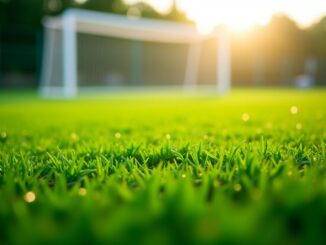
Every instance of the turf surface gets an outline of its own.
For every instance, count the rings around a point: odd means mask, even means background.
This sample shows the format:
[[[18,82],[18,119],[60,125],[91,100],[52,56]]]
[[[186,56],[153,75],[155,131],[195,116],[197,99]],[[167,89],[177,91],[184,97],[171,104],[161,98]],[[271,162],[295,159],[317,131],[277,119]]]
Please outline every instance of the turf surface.
[[[226,97],[218,97],[213,94],[126,94],[110,94],[106,97],[90,97],[82,96],[73,101],[43,100],[32,93],[19,93],[1,92],[0,100],[0,244],[65,244],[78,243],[173,244],[208,244],[212,243],[233,244],[325,244],[326,220],[326,129],[326,90],[303,91],[285,90],[239,90]]]

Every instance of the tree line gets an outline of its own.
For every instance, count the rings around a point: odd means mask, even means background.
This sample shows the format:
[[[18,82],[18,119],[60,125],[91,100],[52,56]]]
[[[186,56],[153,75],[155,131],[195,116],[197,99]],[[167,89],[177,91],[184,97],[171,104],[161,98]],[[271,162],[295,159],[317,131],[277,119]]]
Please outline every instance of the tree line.
[[[304,29],[298,27],[294,21],[283,15],[275,15],[267,26],[254,28],[249,35],[233,36],[232,48],[233,76],[236,81],[251,84],[254,77],[258,79],[260,73],[267,83],[273,84],[275,80],[280,80],[279,75],[284,70],[284,77],[288,72],[292,76],[304,72],[304,61],[312,57],[318,61],[319,67],[317,77],[317,84],[323,84],[326,80],[326,47],[326,16],[308,28]],[[0,87],[8,85],[3,78],[6,74],[19,73],[28,73],[33,77],[37,76],[41,62],[42,44],[42,20],[45,15],[58,15],[68,8],[79,8],[97,11],[116,13],[126,15],[131,9],[136,10],[139,15],[152,18],[188,22],[186,14],[178,9],[174,3],[169,13],[162,14],[146,3],[140,2],[131,6],[127,5],[121,0],[89,0],[81,4],[74,0],[0,0]],[[35,79],[31,79],[30,85],[35,85]]]

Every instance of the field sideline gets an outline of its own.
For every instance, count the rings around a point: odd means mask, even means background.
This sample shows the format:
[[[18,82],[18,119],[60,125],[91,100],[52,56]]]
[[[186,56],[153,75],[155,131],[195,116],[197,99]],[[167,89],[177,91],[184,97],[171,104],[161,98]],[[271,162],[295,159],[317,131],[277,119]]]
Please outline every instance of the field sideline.
[[[113,93],[100,97],[83,95],[74,100],[43,100],[33,92],[0,92],[0,244],[69,244],[73,243],[176,244],[265,244],[326,244],[326,90],[243,90],[234,90],[229,96],[220,97],[213,94],[151,93]]]

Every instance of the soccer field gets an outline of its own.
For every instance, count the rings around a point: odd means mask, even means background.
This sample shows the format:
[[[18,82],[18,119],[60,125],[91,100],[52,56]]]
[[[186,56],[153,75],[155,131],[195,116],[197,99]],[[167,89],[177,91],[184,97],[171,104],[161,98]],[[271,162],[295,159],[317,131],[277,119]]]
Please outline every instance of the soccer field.
[[[95,243],[156,244],[268,244],[325,244],[326,216],[326,90],[270,90],[235,90],[229,96],[219,97],[214,94],[150,93],[113,93],[100,97],[83,95],[74,100],[43,100],[33,93],[0,93],[0,244],[91,244]]]

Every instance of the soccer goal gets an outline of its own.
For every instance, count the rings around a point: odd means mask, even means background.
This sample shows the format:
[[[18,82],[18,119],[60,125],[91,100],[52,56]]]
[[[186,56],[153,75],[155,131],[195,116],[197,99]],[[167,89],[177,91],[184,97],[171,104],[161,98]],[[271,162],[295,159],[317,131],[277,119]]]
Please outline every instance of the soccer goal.
[[[137,19],[113,14],[109,14],[77,9],[71,9],[66,11],[59,17],[49,17],[44,20],[45,31],[44,46],[44,55],[42,69],[40,91],[45,97],[56,96],[71,98],[75,96],[79,90],[94,88],[112,88],[179,87],[186,89],[208,86],[222,93],[228,92],[230,85],[230,51],[228,35],[222,30],[206,35],[199,34],[195,26],[168,21],[155,20],[142,18]]]

